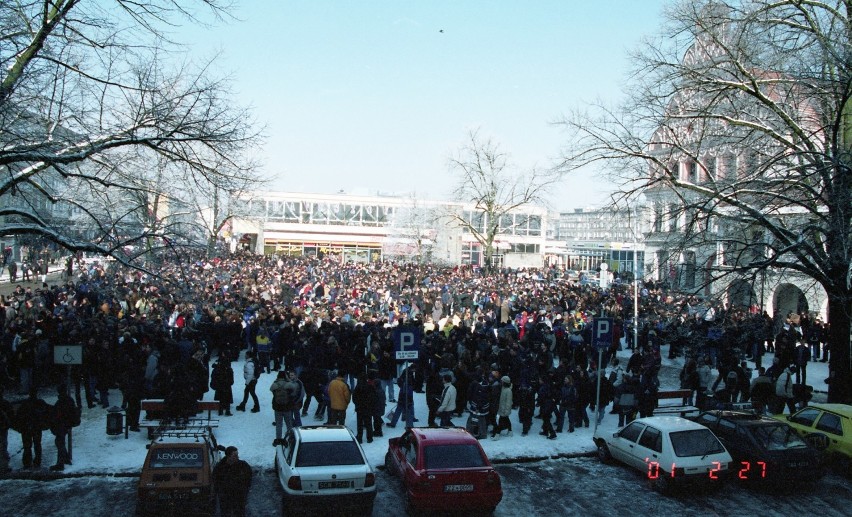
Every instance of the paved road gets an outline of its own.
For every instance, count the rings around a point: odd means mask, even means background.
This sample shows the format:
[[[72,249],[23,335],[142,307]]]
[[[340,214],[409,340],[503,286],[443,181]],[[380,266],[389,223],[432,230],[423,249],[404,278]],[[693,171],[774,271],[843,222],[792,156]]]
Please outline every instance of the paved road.
[[[759,490],[730,483],[713,492],[699,493],[693,491],[666,498],[650,490],[643,476],[619,465],[603,465],[593,458],[572,458],[525,464],[510,464],[497,467],[503,479],[504,499],[497,510],[496,516],[550,516],[554,515],[613,516],[643,515],[718,516],[789,516],[803,513],[825,517],[847,517],[852,503],[852,485],[847,480],[833,473],[814,486],[805,485],[789,490]],[[64,515],[68,516],[105,517],[130,515],[135,504],[137,479],[91,476],[50,481],[0,480],[0,507],[3,515],[25,515],[29,517]],[[256,470],[249,505],[249,515],[253,517],[282,515],[281,493],[273,469]],[[398,482],[384,471],[379,471],[379,491],[373,516],[404,516],[404,495]]]

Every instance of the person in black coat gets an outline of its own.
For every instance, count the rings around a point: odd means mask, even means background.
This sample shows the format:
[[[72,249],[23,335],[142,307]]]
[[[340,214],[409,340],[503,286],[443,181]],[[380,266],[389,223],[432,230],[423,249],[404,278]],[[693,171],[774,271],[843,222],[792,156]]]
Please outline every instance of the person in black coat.
[[[372,424],[376,403],[376,394],[374,385],[368,383],[366,375],[362,374],[358,376],[356,386],[352,392],[352,402],[354,403],[356,415],[356,438],[361,444],[364,432],[366,429],[367,442],[372,444],[373,438],[373,428]]]
[[[147,359],[149,351],[146,346],[140,347],[134,344],[128,344],[130,348],[127,352],[123,361],[124,365],[119,376],[119,383],[126,406],[127,425],[130,431],[139,432],[139,425],[141,409],[141,402],[145,395],[145,372]]]
[[[15,419],[14,409],[11,403],[4,398],[4,388],[2,383],[0,383],[0,476],[10,472],[9,463],[10,457],[8,453],[8,432],[13,426]]]
[[[516,400],[519,408],[518,413],[519,420],[522,425],[522,436],[526,436],[531,428],[533,417],[535,410],[535,391],[524,381],[518,390]]]
[[[537,396],[540,409],[540,413],[542,420],[542,430],[540,434],[545,436],[549,439],[555,439],[556,435],[551,422],[551,416],[556,407],[556,394],[549,378],[542,377]]]
[[[214,400],[219,401],[219,416],[225,415],[232,416],[230,408],[233,401],[232,386],[234,383],[234,373],[226,351],[222,349],[217,361],[213,366],[211,374],[210,386],[214,391]]]
[[[196,407],[195,386],[193,381],[186,366],[179,363],[174,366],[171,372],[169,387],[167,392],[164,397],[164,402],[167,417],[177,421],[183,421],[195,415]]]
[[[193,351],[191,358],[186,363],[188,376],[190,380],[195,398],[200,401],[208,390],[209,382],[209,366],[205,358],[204,350],[201,347]]]
[[[53,471],[59,471],[64,470],[64,466],[71,463],[71,458],[68,450],[66,444],[67,437],[76,420],[76,414],[77,408],[74,401],[67,392],[67,386],[61,383],[57,388],[58,397],[56,402],[53,407],[53,422],[50,430],[55,437],[55,445],[57,449],[57,463],[49,468]]]
[[[437,410],[441,403],[440,399],[443,391],[443,384],[437,371],[433,371],[428,377],[426,381],[426,399],[428,411],[428,417],[427,421],[429,427],[437,427],[436,419],[437,415]]]
[[[502,384],[500,380],[502,376],[499,371],[495,370],[490,372],[489,385],[489,410],[488,423],[493,428],[497,426],[497,412],[499,405],[500,395],[502,388]]]
[[[328,371],[312,367],[304,370],[300,377],[305,389],[305,400],[302,407],[301,416],[307,416],[308,410],[312,399],[316,397],[317,403],[317,408],[313,417],[317,420],[322,419],[326,408],[326,405],[323,394],[325,385],[328,383]]]
[[[597,408],[597,415],[596,417],[597,425],[600,425],[606,412],[605,410],[607,406],[613,399],[614,393],[614,389],[611,383],[607,377],[601,375],[600,382],[600,392],[599,405]],[[596,373],[592,381],[596,382]],[[595,408],[593,405],[592,408],[594,414]]]
[[[489,399],[490,393],[490,388],[487,380],[481,373],[477,382],[472,382],[468,389],[467,398],[471,413],[483,414],[487,414],[490,409]]]
[[[467,406],[467,400],[468,392],[471,382],[471,377],[464,362],[459,360],[456,367],[453,371],[453,374],[456,380],[455,384],[457,389],[455,416],[460,417]]]
[[[221,517],[244,517],[246,504],[252,479],[252,471],[247,462],[240,460],[237,448],[232,446],[227,448],[225,457],[217,463],[213,471],[213,477],[215,489],[219,504]]]
[[[393,379],[396,373],[396,362],[391,356],[389,350],[384,350],[378,360],[378,379],[382,387],[387,390],[387,401],[392,403],[396,402],[394,392],[394,386]]]
[[[50,416],[52,412],[51,406],[37,396],[35,388],[29,390],[29,397],[20,404],[16,414],[16,429],[21,433],[23,448],[23,454],[22,461],[24,469],[40,468],[42,456],[42,431],[51,427]]]
[[[375,373],[372,371],[368,379],[368,383],[372,386],[376,393],[376,402],[373,413],[373,433],[374,437],[379,437],[383,436],[383,417],[386,410],[387,401],[386,400],[385,390],[380,380],[375,378]]]
[[[616,407],[619,415],[619,421],[618,426],[621,427],[632,421],[635,417],[639,402],[641,391],[641,387],[637,376],[625,373],[623,381],[616,389],[616,400],[618,400]]]
[[[574,410],[574,422],[577,427],[585,426],[589,428],[590,422],[587,408],[590,404],[594,404],[594,398],[596,390],[591,381],[586,370],[579,370],[575,381],[577,392],[577,397]]]

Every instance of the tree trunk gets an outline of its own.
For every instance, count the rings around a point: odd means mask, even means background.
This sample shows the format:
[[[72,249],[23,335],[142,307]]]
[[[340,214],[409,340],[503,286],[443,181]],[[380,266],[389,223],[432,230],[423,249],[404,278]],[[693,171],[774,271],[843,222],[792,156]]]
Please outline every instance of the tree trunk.
[[[847,297],[829,293],[828,314],[828,320],[830,324],[829,342],[830,348],[829,377],[830,379],[829,386],[828,403],[852,404],[852,376],[850,372],[850,309]]]

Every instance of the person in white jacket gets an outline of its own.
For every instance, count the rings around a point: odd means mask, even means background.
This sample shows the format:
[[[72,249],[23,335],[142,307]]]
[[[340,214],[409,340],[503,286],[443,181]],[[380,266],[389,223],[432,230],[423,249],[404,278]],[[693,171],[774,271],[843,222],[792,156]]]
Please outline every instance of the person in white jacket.
[[[712,372],[710,366],[710,360],[708,356],[702,361],[701,361],[697,371],[699,380],[699,387],[697,391],[696,404],[699,409],[704,409],[707,404],[708,389],[710,388],[712,381]]]
[[[455,387],[452,383],[452,376],[446,373],[443,377],[444,386],[441,398],[441,403],[437,410],[438,415],[440,419],[440,426],[447,427],[452,425],[451,416],[456,407],[455,400],[456,402],[457,391]]]
[[[245,411],[246,404],[250,395],[255,405],[250,412],[256,413],[260,411],[258,398],[255,391],[258,379],[258,368],[254,358],[254,353],[249,350],[246,354],[246,359],[243,370],[245,382],[244,397],[242,402],[235,409],[238,411]]]
[[[793,393],[793,382],[792,375],[795,370],[795,365],[791,365],[783,371],[776,381],[775,390],[777,396],[780,402],[777,407],[783,414],[783,407],[782,403],[786,403],[789,410],[790,414],[794,413],[796,410]]]
[[[507,429],[507,436],[512,436],[512,429],[510,417],[513,405],[512,385],[510,377],[504,375],[501,379],[502,385],[497,413],[498,419],[498,423],[492,432],[491,440],[496,440],[500,437],[502,430]]]

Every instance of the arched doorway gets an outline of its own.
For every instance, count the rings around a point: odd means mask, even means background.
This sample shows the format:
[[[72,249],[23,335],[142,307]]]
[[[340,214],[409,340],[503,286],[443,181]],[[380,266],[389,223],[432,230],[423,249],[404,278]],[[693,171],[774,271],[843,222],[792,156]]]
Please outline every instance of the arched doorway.
[[[731,283],[727,290],[728,303],[733,307],[744,308],[749,308],[753,305],[760,302],[757,298],[752,285],[748,282],[744,280],[736,280]]]
[[[792,284],[782,284],[776,289],[773,300],[773,312],[776,317],[782,318],[791,312],[796,313],[804,312],[809,310],[809,305],[804,293],[796,286]]]

